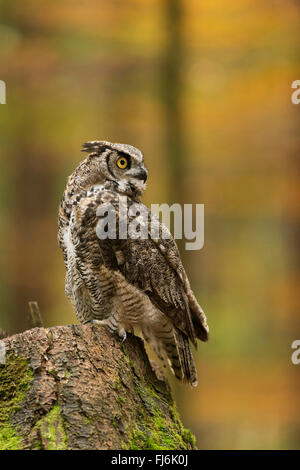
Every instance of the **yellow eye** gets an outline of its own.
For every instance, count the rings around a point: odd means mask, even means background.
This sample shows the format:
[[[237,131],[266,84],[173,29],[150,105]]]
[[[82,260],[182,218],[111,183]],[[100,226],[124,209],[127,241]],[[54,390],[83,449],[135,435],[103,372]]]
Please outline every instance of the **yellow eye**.
[[[117,162],[117,166],[121,169],[125,169],[128,165],[128,159],[126,157],[122,156],[118,158]]]

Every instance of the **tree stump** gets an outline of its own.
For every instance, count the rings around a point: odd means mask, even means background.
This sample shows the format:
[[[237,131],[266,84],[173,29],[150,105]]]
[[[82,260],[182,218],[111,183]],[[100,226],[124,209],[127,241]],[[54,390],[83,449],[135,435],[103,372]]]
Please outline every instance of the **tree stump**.
[[[6,363],[0,365],[0,450],[9,449],[45,449],[49,450],[76,449],[175,449],[179,450],[194,449],[195,439],[191,432],[184,428],[178,416],[168,383],[158,378],[149,361],[141,339],[131,335],[124,342],[99,325],[74,325],[49,328],[35,328],[4,339],[6,351]]]

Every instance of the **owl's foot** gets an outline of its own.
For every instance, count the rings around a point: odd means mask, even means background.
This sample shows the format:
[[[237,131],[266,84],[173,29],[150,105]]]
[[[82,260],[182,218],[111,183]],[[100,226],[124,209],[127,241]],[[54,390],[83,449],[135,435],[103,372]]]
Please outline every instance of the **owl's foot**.
[[[122,340],[124,343],[125,339],[126,341],[127,335],[126,331],[123,326],[116,324],[115,319],[111,317],[108,318],[104,320],[92,320],[87,323],[97,324],[103,326],[105,326],[109,328],[110,332],[115,333],[117,332],[119,336]]]
[[[81,323],[84,325],[89,324],[98,324],[101,322],[97,320],[87,320]]]

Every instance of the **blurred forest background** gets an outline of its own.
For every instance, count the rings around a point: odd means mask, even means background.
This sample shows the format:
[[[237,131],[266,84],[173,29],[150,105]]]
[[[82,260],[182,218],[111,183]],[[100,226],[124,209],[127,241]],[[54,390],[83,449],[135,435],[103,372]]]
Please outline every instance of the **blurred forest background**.
[[[200,383],[196,391],[172,382],[183,421],[196,433],[199,448],[300,448],[300,367],[291,364],[291,342],[300,337],[299,306],[299,240],[300,230],[299,207],[300,150],[299,119],[300,108],[291,103],[291,82],[300,78],[300,2],[295,0],[125,0],[13,0],[0,0],[0,78],[7,84],[7,104],[0,106],[0,210],[1,262],[0,281],[0,326],[11,333],[26,329],[27,304],[29,300],[38,300],[46,326],[76,323],[74,311],[64,296],[64,265],[57,243],[57,209],[66,179],[81,159],[80,147],[84,141],[96,139],[128,143],[142,149],[149,172],[148,189],[143,200],[147,203],[205,203],[205,245],[201,251],[181,251],[192,286],[208,317],[212,338],[208,344],[200,344],[196,354]]]

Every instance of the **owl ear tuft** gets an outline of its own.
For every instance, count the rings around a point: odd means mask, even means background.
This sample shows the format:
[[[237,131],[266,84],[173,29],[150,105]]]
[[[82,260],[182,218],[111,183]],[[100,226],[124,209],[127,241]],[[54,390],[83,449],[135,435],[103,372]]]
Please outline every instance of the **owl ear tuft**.
[[[109,142],[103,141],[88,141],[83,144],[82,147],[81,151],[89,153],[94,152],[100,153],[111,145]]]

